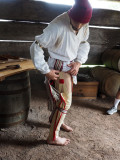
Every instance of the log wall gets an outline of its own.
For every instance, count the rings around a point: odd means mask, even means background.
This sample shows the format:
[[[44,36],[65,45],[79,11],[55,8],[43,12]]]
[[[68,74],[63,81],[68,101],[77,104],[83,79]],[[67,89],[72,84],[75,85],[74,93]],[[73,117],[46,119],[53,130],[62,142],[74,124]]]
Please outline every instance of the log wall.
[[[60,14],[64,12],[70,10],[71,6],[52,4],[47,3],[38,1],[28,0],[27,1],[21,0],[0,0],[0,19],[4,20],[6,21],[0,21],[0,54],[3,54],[10,53],[14,55],[17,55],[30,58],[29,52],[29,48],[35,36],[41,34],[43,30],[51,20]],[[101,53],[105,51],[107,48],[111,48],[115,45],[120,43],[120,20],[119,22],[120,16],[120,12],[118,11],[109,10],[101,9],[94,9],[92,18],[90,22],[90,35],[89,40],[88,40],[91,46],[91,47],[88,60],[87,60],[86,64],[102,64],[101,59]],[[47,54],[46,50],[44,54]]]

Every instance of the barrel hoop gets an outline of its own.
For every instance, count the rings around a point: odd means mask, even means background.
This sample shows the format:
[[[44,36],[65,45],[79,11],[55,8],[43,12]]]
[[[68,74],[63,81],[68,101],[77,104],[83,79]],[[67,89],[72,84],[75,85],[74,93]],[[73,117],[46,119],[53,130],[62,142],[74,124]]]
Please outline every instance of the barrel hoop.
[[[22,119],[22,120],[12,123],[7,123],[9,124],[5,123],[0,123],[0,128],[3,128],[4,126],[4,128],[7,127],[13,126],[19,124],[26,121],[24,120],[26,119]],[[1,127],[1,126],[2,126],[2,127]]]
[[[8,114],[0,114],[0,118],[3,118],[16,116],[21,114],[29,110],[29,108],[26,109],[16,113]]]
[[[2,84],[6,83],[4,84],[8,83],[6,84],[13,83],[18,83],[23,81],[23,82],[29,79],[28,78],[28,77],[20,79],[9,80],[5,80],[0,83]]]
[[[13,91],[15,90],[9,91],[0,91],[0,95],[8,95],[19,94],[26,91],[30,88],[30,85],[28,85],[28,86],[22,89],[17,90]]]

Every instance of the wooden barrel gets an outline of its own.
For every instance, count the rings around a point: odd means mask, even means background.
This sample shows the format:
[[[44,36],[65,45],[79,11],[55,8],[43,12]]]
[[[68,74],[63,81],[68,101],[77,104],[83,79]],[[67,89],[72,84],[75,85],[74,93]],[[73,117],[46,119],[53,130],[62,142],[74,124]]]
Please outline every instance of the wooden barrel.
[[[28,112],[30,105],[31,91],[30,86],[29,73],[26,71],[6,78],[4,81],[0,82],[0,128],[3,128],[12,126],[20,123],[24,123],[26,121],[28,114]]]
[[[105,66],[115,70],[118,71],[120,71],[120,47],[114,47],[116,48],[112,48],[111,50],[108,50],[102,54],[102,61]]]
[[[118,90],[120,86],[120,73],[113,70],[109,69],[105,67],[95,67],[91,69],[91,72],[94,78],[99,81],[99,89],[100,93],[102,93],[106,95],[111,97],[115,97]]]

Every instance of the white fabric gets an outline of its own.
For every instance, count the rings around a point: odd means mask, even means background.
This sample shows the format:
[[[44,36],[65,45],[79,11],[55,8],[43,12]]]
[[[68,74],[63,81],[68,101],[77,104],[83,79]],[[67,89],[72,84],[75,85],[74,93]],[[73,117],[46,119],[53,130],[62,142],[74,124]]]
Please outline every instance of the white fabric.
[[[71,68],[67,66],[67,65],[71,63],[70,61],[64,61],[63,63],[63,67],[62,71],[65,72],[69,71]],[[54,69],[55,61],[55,59],[50,57],[49,56],[48,63],[50,69]],[[73,83],[76,84],[77,84],[77,76],[72,76],[73,80]]]
[[[49,67],[47,63],[48,62],[45,62],[43,53],[44,53],[42,49],[43,48],[40,48],[36,43],[35,45],[34,41],[30,48],[31,58],[32,59],[34,64],[36,68],[44,74],[51,72],[50,71]]]
[[[35,39],[43,48],[48,48],[48,51],[51,57],[57,59],[64,61],[68,61],[69,62],[74,60],[80,62],[81,64],[85,63],[88,57],[88,55],[90,47],[88,42],[87,41],[89,34],[89,26],[88,24],[84,24],[82,28],[79,31],[77,35],[75,33],[70,24],[70,20],[67,12],[66,12],[61,15],[57,17],[43,30],[43,34],[36,36]],[[30,48],[30,54],[36,68],[42,72],[44,74],[46,74],[51,71],[50,70],[48,65],[45,61],[44,58],[44,54],[43,49],[33,42],[33,43]]]

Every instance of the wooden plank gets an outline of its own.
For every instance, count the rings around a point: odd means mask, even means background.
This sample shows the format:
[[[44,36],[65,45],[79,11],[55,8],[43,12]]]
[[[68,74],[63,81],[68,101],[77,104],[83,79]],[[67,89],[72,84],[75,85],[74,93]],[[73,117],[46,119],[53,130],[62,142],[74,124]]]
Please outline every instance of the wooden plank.
[[[108,45],[116,45],[118,43],[119,45],[120,39],[120,29],[112,29],[108,28],[110,29],[106,28],[107,29],[103,28],[92,28],[91,26],[90,31],[89,41],[91,44],[95,44]]]
[[[1,22],[0,25],[0,39],[3,40],[27,40],[29,41],[34,40],[35,36],[38,35],[42,34],[43,30],[47,25],[48,24],[33,23],[29,23],[13,22]]]
[[[34,21],[45,22],[49,22],[57,16],[62,13],[69,10],[72,7],[70,6],[63,5],[53,4],[37,1],[32,1],[16,0],[12,0],[8,1],[4,0],[1,0],[0,3],[0,18],[3,19],[15,20]],[[93,25],[100,25],[102,24],[104,26],[120,26],[120,20],[119,22],[120,17],[120,13],[119,11],[100,9],[93,9],[93,15],[90,24]]]
[[[1,0],[0,3],[0,18],[14,20],[27,20],[34,21],[49,22],[54,18],[60,14],[70,9],[72,7],[70,6],[62,5],[52,4],[44,2],[36,1],[32,1],[16,0],[7,1]]]
[[[105,26],[120,27],[120,21],[117,19],[120,19],[120,11],[111,10],[99,9],[93,9],[93,13],[90,23],[91,25],[104,26]]]
[[[26,42],[28,43],[24,42],[0,42],[0,52],[1,56],[3,54],[10,54],[14,56],[17,56],[25,58],[30,58],[30,49],[29,49],[31,44],[33,43],[31,42]]]
[[[25,58],[30,58],[30,44],[31,46],[32,42],[0,42],[0,54],[10,54],[14,56],[17,56]],[[84,64],[102,64],[101,59],[101,53],[103,53],[108,47],[110,48],[114,47],[112,45],[108,46],[107,45],[91,44],[91,47],[88,59],[86,63]],[[45,57],[46,61],[48,59],[48,55],[49,55],[47,51],[47,50],[44,49],[45,53]]]
[[[34,41],[35,36],[38,35],[42,34],[43,30],[47,25],[42,24],[30,23],[16,23],[10,22],[6,23],[2,22],[0,24],[0,36],[1,40],[19,40]],[[112,44],[116,44],[120,42],[120,29],[112,29],[97,28],[90,27],[90,33],[89,42],[93,44],[107,44],[105,45]]]
[[[0,65],[0,69],[4,68],[8,65],[15,65],[19,64],[20,66],[20,68],[19,69],[9,70],[1,71],[0,74],[0,81],[4,80],[5,78],[12,75],[17,74],[24,71],[31,70],[35,69],[35,68],[31,60],[25,60],[27,61],[19,62],[15,62],[7,64],[2,64]]]
[[[15,56],[26,58],[31,58],[30,55],[30,47],[32,43],[33,42],[0,42],[0,52],[1,56],[3,54],[9,54]],[[44,49],[45,58],[47,61],[48,57],[48,54],[47,49]]]
[[[98,97],[80,97],[72,96],[72,100],[74,101],[78,101],[82,99],[82,100],[85,99],[85,100],[90,99],[96,99]]]
[[[97,44],[99,45],[95,44],[97,45],[93,44],[91,44],[90,47],[90,51],[88,57],[88,59],[85,64],[90,65],[99,65],[103,64],[101,59],[101,55],[108,47],[111,48],[112,48],[112,46],[102,45]]]
[[[93,81],[89,82],[78,82],[77,85],[74,85],[73,90],[73,98],[74,100],[81,99],[95,99],[97,96],[99,82],[95,81],[91,82]]]

